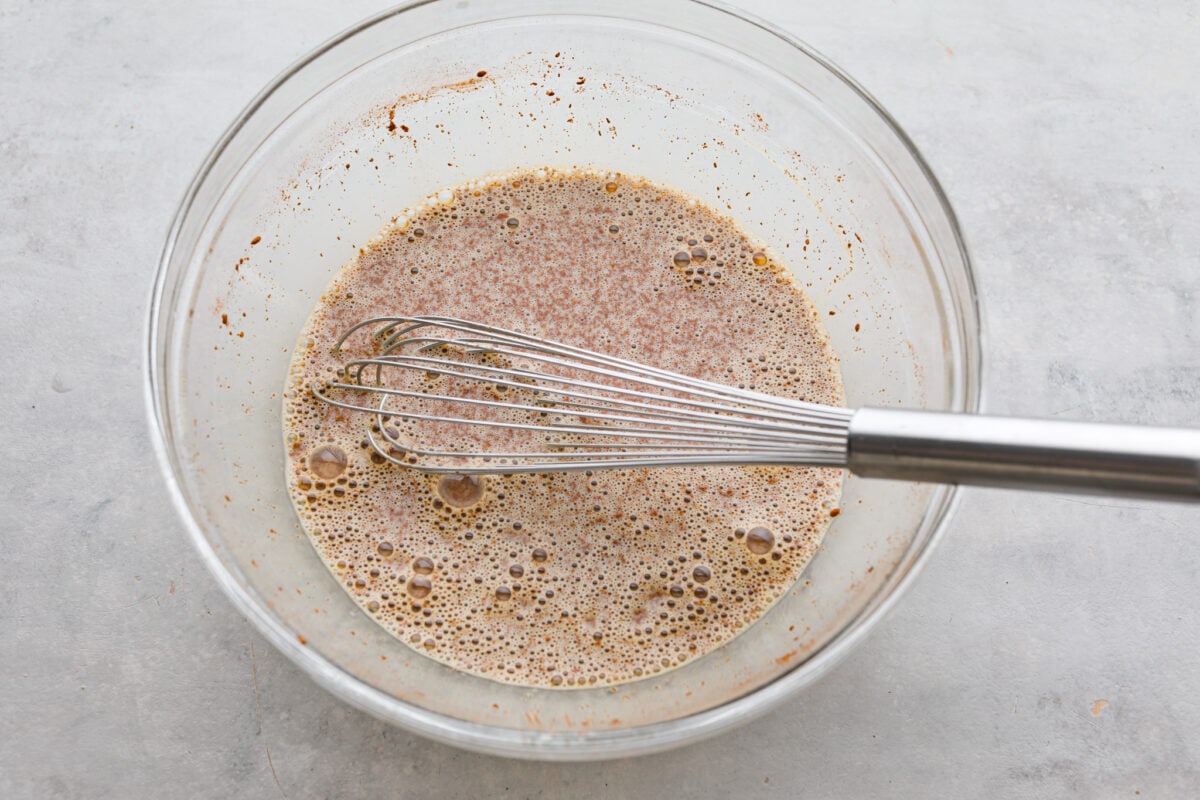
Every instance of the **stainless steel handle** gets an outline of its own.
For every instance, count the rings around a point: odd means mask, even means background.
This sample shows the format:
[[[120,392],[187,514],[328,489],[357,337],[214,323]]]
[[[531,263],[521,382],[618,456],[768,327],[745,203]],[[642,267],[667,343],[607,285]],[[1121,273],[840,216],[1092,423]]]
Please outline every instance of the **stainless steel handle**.
[[[848,467],[853,473],[867,477],[1044,490],[1057,490],[1200,501],[1200,430],[1089,423],[865,407],[854,413],[849,426]]]

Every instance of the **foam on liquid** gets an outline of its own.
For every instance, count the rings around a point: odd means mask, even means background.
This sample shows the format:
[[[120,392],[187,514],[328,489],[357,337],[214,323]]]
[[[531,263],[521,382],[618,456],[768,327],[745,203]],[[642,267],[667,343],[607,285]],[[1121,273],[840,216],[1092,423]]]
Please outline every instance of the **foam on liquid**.
[[[565,687],[611,684],[661,672],[713,651],[760,617],[798,579],[824,534],[840,492],[840,469],[711,467],[485,477],[421,475],[381,459],[364,440],[373,417],[333,409],[312,396],[308,386],[329,376],[338,363],[330,348],[342,331],[361,319],[398,314],[438,314],[483,321],[715,381],[837,406],[843,401],[840,372],[817,313],[768,248],[727,218],[682,193],[640,178],[588,170],[523,170],[442,191],[383,231],[338,273],[311,314],[293,357],[284,409],[288,484],[298,515],[322,558],[349,594],[387,630],[424,654],[461,670],[516,684]]]

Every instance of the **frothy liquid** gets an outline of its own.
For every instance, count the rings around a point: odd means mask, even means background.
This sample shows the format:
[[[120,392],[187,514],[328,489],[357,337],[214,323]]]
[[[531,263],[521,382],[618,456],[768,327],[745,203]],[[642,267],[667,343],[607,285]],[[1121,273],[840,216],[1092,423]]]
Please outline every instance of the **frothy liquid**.
[[[610,684],[668,670],[717,648],[761,616],[799,578],[835,512],[842,472],[836,469],[707,467],[499,477],[429,476],[406,470],[375,455],[364,438],[372,417],[339,411],[314,398],[307,388],[337,367],[330,348],[342,331],[363,318],[399,314],[439,314],[488,322],[715,381],[837,406],[843,397],[837,363],[816,311],[766,247],[727,218],[682,194],[646,180],[589,170],[526,170],[444,191],[385,230],[337,274],[306,324],[293,358],[284,410],[288,483],[298,514],[319,553],[347,592],[388,631],[427,655],[458,669],[512,683],[565,687]]]

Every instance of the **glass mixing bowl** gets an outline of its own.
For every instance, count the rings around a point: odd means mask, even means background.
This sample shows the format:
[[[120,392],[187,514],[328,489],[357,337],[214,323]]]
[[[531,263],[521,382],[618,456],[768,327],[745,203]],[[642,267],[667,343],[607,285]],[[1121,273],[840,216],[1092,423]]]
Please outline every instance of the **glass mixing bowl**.
[[[433,0],[383,13],[329,41],[284,72],[237,118],[208,157],[182,203],[162,254],[149,321],[147,397],[159,456],[175,502],[201,555],[231,599],[278,648],[328,690],[369,713],[441,741],[494,754],[547,759],[601,758],[655,751],[716,733],[774,706],[830,669],[881,617],[912,577],[947,521],[955,492],[949,488],[847,478],[840,514],[798,585],[755,624],[726,646],[671,672],[610,688],[533,690],[452,671],[386,634],[340,589],[301,530],[285,489],[280,397],[297,332],[332,274],[392,216],[444,186],[518,166],[586,164],[660,180],[722,208],[777,248],[821,311],[840,359],[849,403],[975,411],[978,399],[979,319],[967,257],[946,198],[907,138],[870,97],[824,59],[785,34],[734,10],[691,0],[512,0],[503,4]]]

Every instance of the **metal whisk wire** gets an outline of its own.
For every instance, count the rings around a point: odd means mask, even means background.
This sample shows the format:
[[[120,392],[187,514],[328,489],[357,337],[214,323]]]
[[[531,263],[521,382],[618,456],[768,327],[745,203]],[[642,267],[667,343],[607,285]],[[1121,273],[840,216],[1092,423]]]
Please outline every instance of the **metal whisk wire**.
[[[786,399],[690,377],[543,338],[473,322],[438,316],[399,316],[368,319],[347,330],[333,348],[338,356],[354,333],[373,328],[374,353],[346,361],[336,380],[312,387],[315,394],[330,405],[374,415],[375,424],[367,435],[372,446],[382,457],[419,471],[435,473],[526,473],[631,467],[698,465],[844,465],[851,410]],[[508,451],[434,449],[403,441],[391,421],[422,424],[461,425],[520,434],[533,439],[527,449]],[[396,370],[448,379],[457,387],[490,386],[497,392],[532,393],[531,401],[483,398],[390,385],[386,379]],[[433,414],[420,409],[431,402],[456,411]],[[491,416],[463,416],[467,411],[494,412]],[[354,402],[364,394],[378,398],[371,402]]]
[[[788,465],[843,466],[863,477],[1200,500],[1200,430],[1031,419],[896,408],[840,408],[787,399],[690,377],[528,334],[442,316],[395,316],[366,320],[347,330],[332,350],[337,357],[357,332],[371,330],[363,356],[347,360],[334,379],[311,387],[316,396],[335,407],[374,415],[368,442],[383,458],[426,473],[524,473],[694,465]],[[400,428],[470,447],[458,450],[419,446],[400,438]],[[440,436],[445,425],[454,426],[452,435]]]

